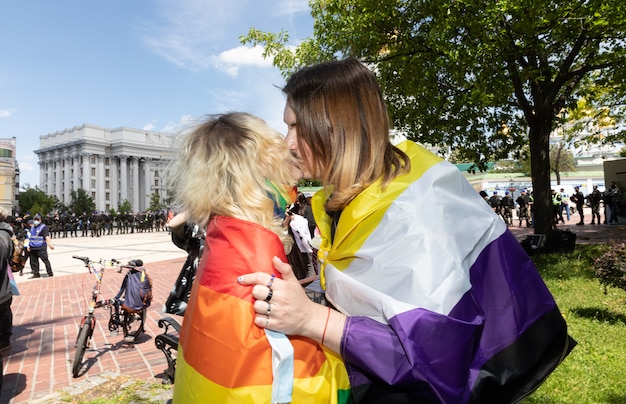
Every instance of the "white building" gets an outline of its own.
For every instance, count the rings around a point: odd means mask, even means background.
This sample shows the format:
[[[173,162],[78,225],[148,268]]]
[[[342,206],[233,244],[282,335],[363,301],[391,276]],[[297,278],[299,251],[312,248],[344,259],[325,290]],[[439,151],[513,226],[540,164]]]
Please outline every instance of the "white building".
[[[84,123],[84,125],[40,136],[40,149],[33,151],[38,155],[40,171],[39,188],[49,195],[55,195],[63,204],[71,203],[71,191],[84,190],[92,197],[98,211],[107,211],[113,208],[117,210],[120,203],[127,199],[131,204],[134,212],[146,211],[150,204],[150,199],[153,194],[158,194],[162,203],[166,195],[164,176],[174,138],[172,134],[121,127],[113,130]]]
[[[16,195],[18,194],[19,186],[19,168],[16,159],[16,137],[11,138],[4,138],[0,139],[0,204],[9,214],[13,214],[17,209]]]

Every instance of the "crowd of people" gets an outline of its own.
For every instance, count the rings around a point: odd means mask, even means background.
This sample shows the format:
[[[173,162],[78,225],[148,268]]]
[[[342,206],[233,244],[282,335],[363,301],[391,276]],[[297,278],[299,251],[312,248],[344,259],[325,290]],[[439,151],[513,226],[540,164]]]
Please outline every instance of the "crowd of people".
[[[149,211],[133,213],[115,213],[94,211],[90,213],[85,212],[81,214],[52,212],[41,216],[42,222],[48,227],[51,238],[82,237],[98,237],[106,235],[161,231],[167,231],[167,223],[168,211],[163,210],[159,211]],[[16,236],[20,239],[24,239],[29,228],[32,224],[33,218],[29,211],[22,215],[9,216],[9,222],[13,225]]]
[[[585,225],[585,209],[589,208],[591,212],[591,220],[589,224],[599,224],[618,225],[619,206],[618,204],[620,193],[617,183],[613,181],[607,189],[603,192],[598,189],[598,185],[593,185],[593,190],[585,196],[579,186],[574,187],[574,193],[568,195],[562,187],[558,192],[552,188],[551,197],[553,209],[553,222],[555,226],[569,221],[574,214],[578,215],[579,219],[576,225]],[[508,225],[513,225],[513,212],[515,211],[521,227],[523,222],[528,227],[533,225],[534,202],[532,190],[521,190],[520,194],[514,201],[508,190],[501,197],[497,190],[490,196],[484,191],[479,192],[481,196],[502,219]]]

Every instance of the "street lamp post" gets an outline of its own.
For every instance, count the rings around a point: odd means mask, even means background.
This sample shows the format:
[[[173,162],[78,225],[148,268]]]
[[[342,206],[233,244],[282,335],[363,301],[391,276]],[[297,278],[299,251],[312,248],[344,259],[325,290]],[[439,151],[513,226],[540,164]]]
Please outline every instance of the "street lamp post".
[[[509,190],[511,193],[511,197],[514,201],[514,193],[516,189],[515,186],[515,184],[512,178],[510,178],[509,185]]]

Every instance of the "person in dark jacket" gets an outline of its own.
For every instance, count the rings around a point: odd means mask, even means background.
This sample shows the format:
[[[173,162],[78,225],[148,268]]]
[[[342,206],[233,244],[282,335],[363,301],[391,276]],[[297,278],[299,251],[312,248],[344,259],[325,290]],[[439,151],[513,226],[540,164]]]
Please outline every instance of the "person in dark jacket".
[[[8,215],[6,211],[0,207],[0,265],[3,265],[0,269],[0,352],[8,351],[11,347],[10,340],[12,333],[12,323],[13,317],[11,308],[12,300],[12,293],[7,269],[8,261],[11,257],[13,253],[13,231],[12,227],[6,220]]]
[[[37,213],[33,219],[33,225],[30,230],[28,249],[30,256],[30,264],[33,274],[30,278],[40,278],[39,267],[39,260],[40,258],[45,265],[48,277],[52,277],[53,273],[51,265],[48,257],[47,248],[54,250],[55,247],[51,244],[48,227],[43,223],[41,221],[41,216]]]

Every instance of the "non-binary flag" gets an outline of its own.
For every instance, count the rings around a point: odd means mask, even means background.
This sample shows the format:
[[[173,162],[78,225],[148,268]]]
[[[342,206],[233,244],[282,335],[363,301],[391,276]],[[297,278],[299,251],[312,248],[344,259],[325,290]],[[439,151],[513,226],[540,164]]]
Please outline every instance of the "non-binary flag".
[[[383,190],[378,182],[371,185],[350,202],[344,210],[331,216],[324,210],[325,190],[319,191],[313,198],[314,213],[322,238],[319,254],[326,297],[341,311],[349,316],[341,349],[342,356],[347,366],[355,402],[434,402],[455,403],[478,402],[512,402],[532,392],[566,356],[576,343],[567,335],[567,326],[554,300],[530,259],[503,222],[489,207],[456,168],[413,142],[406,141],[398,145],[411,159],[411,171],[398,177]]]

